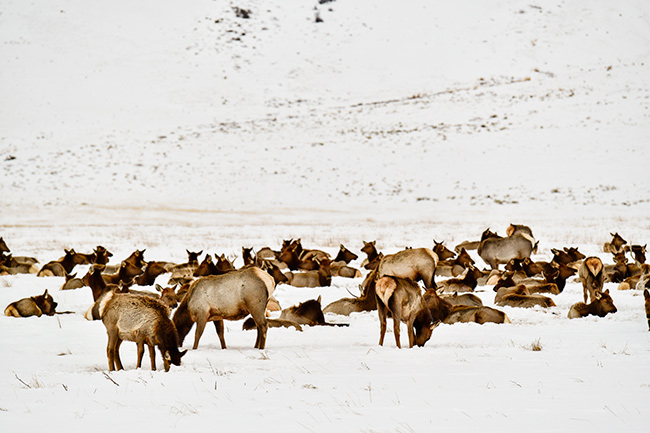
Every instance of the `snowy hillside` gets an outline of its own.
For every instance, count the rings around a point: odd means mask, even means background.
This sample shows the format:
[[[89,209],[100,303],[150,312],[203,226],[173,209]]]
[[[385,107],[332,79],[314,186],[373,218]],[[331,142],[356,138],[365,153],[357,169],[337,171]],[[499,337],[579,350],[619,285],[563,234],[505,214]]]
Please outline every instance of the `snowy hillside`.
[[[0,0],[0,233],[14,254],[36,256],[42,264],[60,257],[65,247],[85,253],[102,244],[114,253],[112,264],[145,247],[147,260],[184,261],[187,249],[239,257],[243,246],[278,248],[283,239],[301,238],[304,246],[336,253],[341,242],[358,254],[363,241],[374,241],[387,254],[409,246],[431,248],[433,239],[450,245],[477,239],[488,226],[503,235],[509,223],[530,224],[540,244],[535,260],[551,260],[551,249],[572,246],[611,263],[601,246],[616,231],[635,245],[650,242],[650,7],[645,1],[461,1],[282,0],[162,1]],[[126,372],[107,373],[105,328],[82,318],[92,299],[89,289],[61,292],[62,277],[0,276],[0,306],[48,289],[66,315],[24,319],[0,317],[0,426],[32,432],[46,423],[68,431],[122,427],[167,431],[208,427],[237,431],[389,432],[454,431],[646,431],[650,417],[650,340],[641,293],[606,284],[619,311],[604,318],[567,319],[568,307],[582,299],[582,286],[574,277],[548,310],[504,308],[513,323],[506,325],[442,324],[424,348],[397,350],[390,334],[383,348],[377,345],[379,328],[376,312],[327,319],[351,324],[345,328],[271,329],[265,351],[253,350],[254,333],[241,331],[241,321],[226,324],[227,351],[220,350],[216,335],[208,328],[197,351],[189,350],[181,365],[166,373],[135,368],[135,344],[121,346]],[[307,289],[279,286],[275,295],[284,307],[322,295],[324,304],[358,291],[359,279],[335,278],[332,288]],[[477,292],[487,306],[495,304],[491,286]]]

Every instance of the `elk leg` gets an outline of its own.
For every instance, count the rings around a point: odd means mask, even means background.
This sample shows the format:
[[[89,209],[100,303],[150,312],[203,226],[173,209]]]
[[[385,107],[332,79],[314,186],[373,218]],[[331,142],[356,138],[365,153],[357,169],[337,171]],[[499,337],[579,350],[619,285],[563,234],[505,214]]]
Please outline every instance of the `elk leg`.
[[[114,371],[115,369],[115,352],[116,340],[116,336],[110,333],[108,334],[107,355],[109,367],[109,371]]]
[[[151,370],[155,371],[156,370],[155,351],[155,346],[151,345],[148,345],[148,349],[151,363]],[[163,353],[163,357],[164,359],[164,355]]]
[[[123,366],[120,358],[119,351],[120,346],[122,342],[122,341],[118,336],[117,339],[115,346],[115,352],[114,356],[117,370],[123,370]]]
[[[226,349],[225,335],[224,332],[224,324],[223,320],[217,320],[213,322],[218,336],[221,344],[221,349]]]
[[[254,347],[261,350],[265,349],[265,344],[267,335],[268,325],[265,314],[266,312],[266,305],[268,301],[251,304],[247,303],[247,307],[252,317],[255,322],[257,329],[257,335],[256,342]]]
[[[199,317],[196,323],[195,339],[193,347],[194,351],[198,348],[198,344],[204,330],[207,322],[207,318],[205,317]]]
[[[415,336],[414,327],[415,315],[413,315],[414,317],[407,322],[407,326],[409,343],[409,348],[413,348],[413,347],[415,343]]]
[[[383,346],[384,339],[386,330],[386,306],[377,298],[377,309],[379,318],[380,326],[380,333],[379,346]]]
[[[401,348],[400,339],[400,330],[401,320],[398,316],[397,314],[393,313],[393,318],[394,332],[396,344],[397,348]]]
[[[138,343],[137,341],[137,363],[136,368],[141,368],[141,363],[143,358],[144,352],[144,343],[143,341],[139,341]]]

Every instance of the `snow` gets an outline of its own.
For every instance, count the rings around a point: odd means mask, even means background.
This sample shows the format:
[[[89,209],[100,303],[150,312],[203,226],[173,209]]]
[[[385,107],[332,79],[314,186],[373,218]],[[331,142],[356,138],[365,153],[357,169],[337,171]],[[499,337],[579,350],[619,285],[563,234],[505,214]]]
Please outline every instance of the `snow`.
[[[442,240],[449,246],[477,238],[487,226],[503,234],[509,223],[527,223],[541,243],[535,259],[550,260],[552,248],[572,246],[611,263],[601,246],[617,231],[632,244],[646,244],[650,237],[648,174],[650,127],[650,8],[645,2],[525,1],[412,2],[260,0],[175,2],[117,0],[104,5],[74,0],[0,1],[0,232],[15,255],[34,255],[42,264],[61,256],[64,247],[86,252],[101,244],[114,253],[114,263],[145,247],[145,259],[183,262],[188,250],[241,256],[241,246],[278,248],[283,239],[301,238],[304,246],[336,253],[341,242],[358,254],[363,241],[375,240],[385,254]],[[430,430],[646,431],[650,415],[650,339],[641,294],[607,284],[619,312],[604,318],[567,319],[568,307],[582,299],[582,285],[573,278],[550,310],[502,308],[513,322],[507,325],[441,324],[423,348],[397,350],[390,329],[383,348],[377,345],[379,329],[376,312],[327,317],[350,327],[270,330],[265,351],[253,350],[255,333],[241,330],[241,322],[226,323],[227,350],[221,350],[215,333],[206,329],[199,346],[168,372],[135,368],[135,344],[127,342],[120,348],[126,371],[108,373],[104,325],[82,318],[92,299],[90,290],[58,291],[63,279],[0,275],[0,306],[48,289],[66,315],[23,319],[1,317],[0,419],[3,429],[37,430],[45,423],[70,431],[125,426],[163,431],[202,427],[248,430],[405,432]],[[334,279],[332,288],[306,289],[278,286],[276,296],[284,307],[322,295],[323,305],[358,291],[359,280]],[[493,291],[488,287],[477,293],[487,305],[493,305]],[[251,19],[237,18],[233,6],[251,10]],[[183,346],[191,347],[192,331]]]

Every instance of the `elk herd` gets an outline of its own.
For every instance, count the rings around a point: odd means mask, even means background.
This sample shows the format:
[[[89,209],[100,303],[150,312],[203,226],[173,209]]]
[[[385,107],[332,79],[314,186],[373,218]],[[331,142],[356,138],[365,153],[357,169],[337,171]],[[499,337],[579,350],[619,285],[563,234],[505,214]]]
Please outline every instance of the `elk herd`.
[[[35,274],[39,277],[64,277],[62,291],[89,288],[93,301],[84,315],[89,320],[102,320],[108,336],[107,351],[109,370],[123,369],[118,350],[122,341],[134,341],[137,346],[137,367],[141,366],[145,344],[148,348],[152,370],[156,370],[155,347],[161,352],[165,371],[180,363],[187,350],[180,350],[188,333],[196,325],[192,348],[196,349],[208,322],[213,322],[222,348],[226,348],[224,320],[248,319],[243,322],[243,330],[256,329],[255,348],[265,349],[269,327],[291,327],[299,331],[305,326],[349,326],[341,323],[326,323],[325,314],[349,315],[358,312],[377,311],[379,322],[379,344],[383,345],[388,318],[392,318],[395,343],[400,348],[400,323],[406,323],[409,347],[422,346],[432,337],[434,329],[441,323],[510,323],[508,316],[496,307],[507,307],[544,309],[557,306],[553,298],[562,293],[569,278],[577,278],[583,286],[583,299],[571,306],[566,316],[571,319],[592,315],[603,317],[617,311],[609,289],[604,290],[604,283],[618,283],[618,289],[643,291],[648,326],[650,330],[650,265],[646,264],[646,245],[629,245],[618,233],[612,234],[612,241],[603,245],[603,252],[612,254],[612,263],[605,263],[597,256],[586,257],[574,247],[553,248],[551,261],[532,261],[539,244],[528,226],[510,224],[504,238],[487,229],[478,241],[464,241],[452,251],[441,242],[434,241],[432,248],[407,248],[392,254],[385,254],[377,250],[375,241],[363,243],[360,252],[365,255],[357,269],[350,264],[360,257],[342,245],[334,259],[326,251],[303,248],[300,239],[284,241],[279,250],[242,248],[243,267],[235,268],[234,259],[212,254],[187,250],[187,263],[144,260],[145,250],[137,250],[117,264],[108,264],[113,254],[100,245],[87,255],[66,248],[61,258],[40,266],[36,258],[13,255],[4,240],[0,237],[0,274]],[[322,308],[320,297],[283,309],[273,295],[278,284],[299,287],[329,287],[334,277],[360,279],[360,295],[336,300]],[[47,290],[42,294],[20,299],[8,305],[4,310],[5,316],[24,317],[58,314],[53,296]],[[475,292],[485,292],[485,286],[495,291],[494,306],[486,306]],[[481,269],[468,251],[474,251],[490,268]],[[86,274],[80,277],[73,272],[78,265],[88,265]],[[155,282],[163,273],[168,277],[166,288]],[[146,290],[147,285],[155,287],[156,291]]]

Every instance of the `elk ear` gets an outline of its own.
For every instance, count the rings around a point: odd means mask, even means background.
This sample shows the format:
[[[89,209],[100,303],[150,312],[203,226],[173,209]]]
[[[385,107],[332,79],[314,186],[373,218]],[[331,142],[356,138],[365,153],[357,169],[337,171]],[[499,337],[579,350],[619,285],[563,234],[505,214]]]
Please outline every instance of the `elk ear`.
[[[160,292],[164,291],[163,290],[163,289],[159,284],[155,284],[155,289]]]
[[[595,291],[595,292],[594,296],[596,300],[600,300],[602,297],[602,295],[600,291]]]
[[[171,356],[168,350],[166,350],[164,354],[164,358],[166,361],[171,362]]]
[[[48,295],[48,291],[46,288],[43,294],[43,296],[47,296]]]
[[[180,356],[181,358],[186,354],[188,350],[186,350],[188,349],[184,350],[180,352]]]
[[[318,299],[317,297],[317,301],[320,305],[321,303],[321,301],[322,295],[319,295]]]
[[[606,289],[604,293],[608,295],[609,295],[609,289],[607,289],[607,291]]]
[[[429,326],[429,328],[432,332],[436,327],[438,327],[441,322],[442,321],[438,320],[434,322]]]

